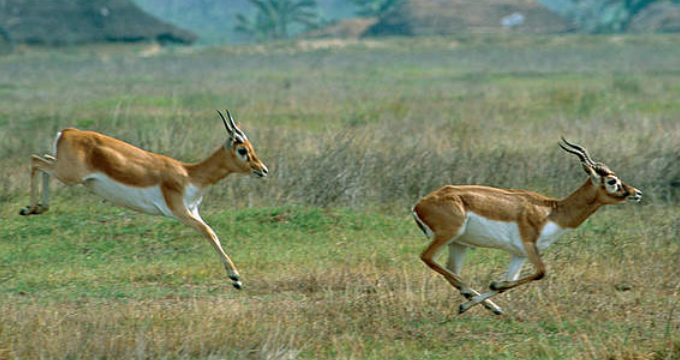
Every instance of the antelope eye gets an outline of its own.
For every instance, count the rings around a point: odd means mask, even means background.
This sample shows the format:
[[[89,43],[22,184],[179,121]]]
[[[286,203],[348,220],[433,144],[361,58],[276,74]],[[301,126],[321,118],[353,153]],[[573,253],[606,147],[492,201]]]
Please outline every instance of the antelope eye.
[[[610,185],[616,185],[617,183],[617,179],[611,179],[606,182]]]
[[[246,156],[248,154],[248,150],[244,148],[240,148],[236,151],[238,151],[238,155],[239,154],[242,156]]]

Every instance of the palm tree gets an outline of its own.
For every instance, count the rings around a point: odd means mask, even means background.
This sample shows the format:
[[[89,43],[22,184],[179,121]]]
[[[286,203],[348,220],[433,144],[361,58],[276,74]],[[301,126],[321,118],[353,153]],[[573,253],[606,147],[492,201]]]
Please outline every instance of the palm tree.
[[[256,7],[257,13],[253,19],[248,19],[244,14],[238,14],[236,17],[238,23],[234,30],[242,32],[254,37],[259,41],[288,38],[290,34],[290,26],[294,24],[299,24],[309,28],[317,27],[319,23],[319,19],[316,0],[246,0],[251,4]]]
[[[379,17],[392,8],[395,7],[405,0],[350,0],[357,8],[356,14],[360,16],[371,17]]]

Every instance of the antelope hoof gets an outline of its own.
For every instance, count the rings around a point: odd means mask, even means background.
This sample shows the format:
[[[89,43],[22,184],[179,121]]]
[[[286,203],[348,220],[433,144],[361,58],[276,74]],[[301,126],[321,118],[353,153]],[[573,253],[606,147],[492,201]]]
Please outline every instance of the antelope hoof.
[[[233,281],[232,284],[237,290],[241,290],[242,288],[242,284],[238,275],[229,275],[229,278]]]
[[[498,281],[493,281],[489,286],[491,290],[496,291],[501,291],[503,288],[503,283]]]
[[[23,216],[30,215],[34,215],[41,214],[45,212],[49,209],[49,207],[41,205],[42,204],[38,204],[34,206],[28,206],[20,210],[19,214]]]
[[[475,296],[480,294],[475,294],[471,292],[466,291],[462,291],[461,294],[463,296],[468,300],[472,299]]]
[[[469,302],[461,304],[459,307],[459,315],[462,314],[471,308],[481,303],[486,308],[490,310],[496,315],[503,315],[503,311],[495,304],[490,301],[486,300],[478,302],[474,300],[470,300]]]
[[[500,307],[490,300],[488,299],[490,292],[485,294],[479,295],[472,298],[467,302],[460,305],[459,308],[459,315],[465,312],[471,308],[477,305],[481,304],[487,309],[491,311],[496,315],[502,315],[503,313]]]

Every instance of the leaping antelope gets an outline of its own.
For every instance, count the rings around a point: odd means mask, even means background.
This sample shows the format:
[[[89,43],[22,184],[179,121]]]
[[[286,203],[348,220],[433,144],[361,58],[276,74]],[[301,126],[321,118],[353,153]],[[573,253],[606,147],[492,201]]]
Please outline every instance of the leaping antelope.
[[[413,209],[413,215],[417,224],[428,237],[432,237],[432,242],[421,255],[421,259],[432,269],[441,275],[469,301],[460,305],[459,314],[480,303],[498,315],[502,314],[502,310],[488,298],[513,288],[544,277],[546,270],[539,254],[566,232],[579,226],[602,205],[619,203],[627,199],[636,202],[640,201],[642,193],[637,189],[624,183],[604,164],[592,160],[585,148],[569,142],[562,137],[563,144],[559,144],[562,149],[579,157],[582,167],[590,177],[581,187],[562,200],[550,198],[525,190],[509,190],[483,186],[456,186],[448,185],[422,198]],[[504,281],[495,281],[490,284],[491,291],[481,294],[468,286],[459,276],[467,247],[477,247],[499,249],[511,254],[510,263]],[[448,244],[449,256],[446,268],[435,262],[435,255]],[[519,279],[521,268],[527,259],[535,268],[535,273]]]
[[[267,176],[268,169],[259,159],[244,132],[237,125],[227,109],[228,120],[218,111],[228,133],[227,141],[203,161],[196,163],[184,163],[169,157],[145,151],[127,143],[92,131],[83,131],[71,128],[65,129],[58,133],[55,140],[53,156],[47,155],[43,157],[34,154],[31,159],[30,194],[30,205],[20,211],[20,215],[32,215],[44,213],[49,208],[48,183],[51,174],[65,184],[82,184],[112,203],[143,213],[173,217],[197,230],[208,239],[217,252],[235,288],[239,290],[242,286],[237,269],[222,247],[216,234],[200,217],[198,209],[206,189],[232,173],[251,174],[261,178]],[[38,204],[38,172],[42,172],[42,202]]]

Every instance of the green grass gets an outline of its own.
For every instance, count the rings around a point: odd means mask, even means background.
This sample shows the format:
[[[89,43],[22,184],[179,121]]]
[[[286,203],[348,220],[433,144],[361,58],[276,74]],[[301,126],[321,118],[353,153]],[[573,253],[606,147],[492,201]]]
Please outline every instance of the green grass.
[[[386,215],[370,212],[290,206],[207,212],[204,216],[222,238],[224,246],[240,268],[246,288],[241,291],[232,290],[212,248],[198,234],[170,219],[139,215],[94,202],[91,195],[70,203],[58,197],[51,212],[30,218],[7,217],[0,234],[0,272],[3,325],[0,341],[10,358],[67,357],[70,348],[82,357],[125,356],[128,346],[144,346],[144,353],[153,357],[265,357],[280,352],[299,358],[405,358],[445,359],[463,357],[477,359],[624,357],[627,352],[637,359],[655,351],[677,354],[678,323],[673,314],[677,306],[678,271],[673,264],[680,255],[676,238],[680,225],[674,208],[655,208],[655,219],[642,218],[651,208],[629,205],[604,210],[545,253],[549,276],[539,283],[499,296],[497,301],[509,314],[498,318],[479,308],[462,317],[455,314],[462,298],[420,262],[417,255],[427,243],[406,215]],[[503,272],[508,257],[495,251],[477,250],[468,259],[465,274],[478,289]],[[28,339],[62,339],[44,348]],[[199,338],[185,336],[189,328],[203,335]],[[74,338],[65,332],[88,333]],[[268,352],[256,356],[249,352]]]
[[[0,59],[0,324],[0,359],[618,359],[680,359],[680,269],[679,157],[680,117],[680,53],[676,36],[589,37],[477,36],[350,42],[346,47],[311,49],[302,43],[288,42],[268,45],[166,50],[152,57],[143,56],[144,46],[81,47],[58,49],[25,49]],[[560,198],[578,187],[585,177],[576,160],[555,146],[560,134],[587,147],[595,159],[607,163],[623,180],[644,191],[643,203],[606,207],[543,254],[548,268],[547,278],[496,297],[506,315],[496,318],[480,306],[459,317],[456,309],[464,299],[417,258],[428,244],[411,219],[409,210],[419,197],[447,183],[473,183],[532,190]],[[215,108],[232,110],[272,173],[266,181],[233,176],[209,190],[201,214],[214,229],[242,275],[245,289],[233,290],[215,252],[199,234],[171,219],[141,215],[102,203],[84,188],[53,184],[50,212],[24,219],[16,214],[28,202],[27,161],[31,153],[49,153],[55,131],[68,126],[97,130],[145,148],[187,161],[202,159],[225,139]],[[505,272],[508,254],[478,249],[469,253],[463,275],[475,289],[484,290]]]

